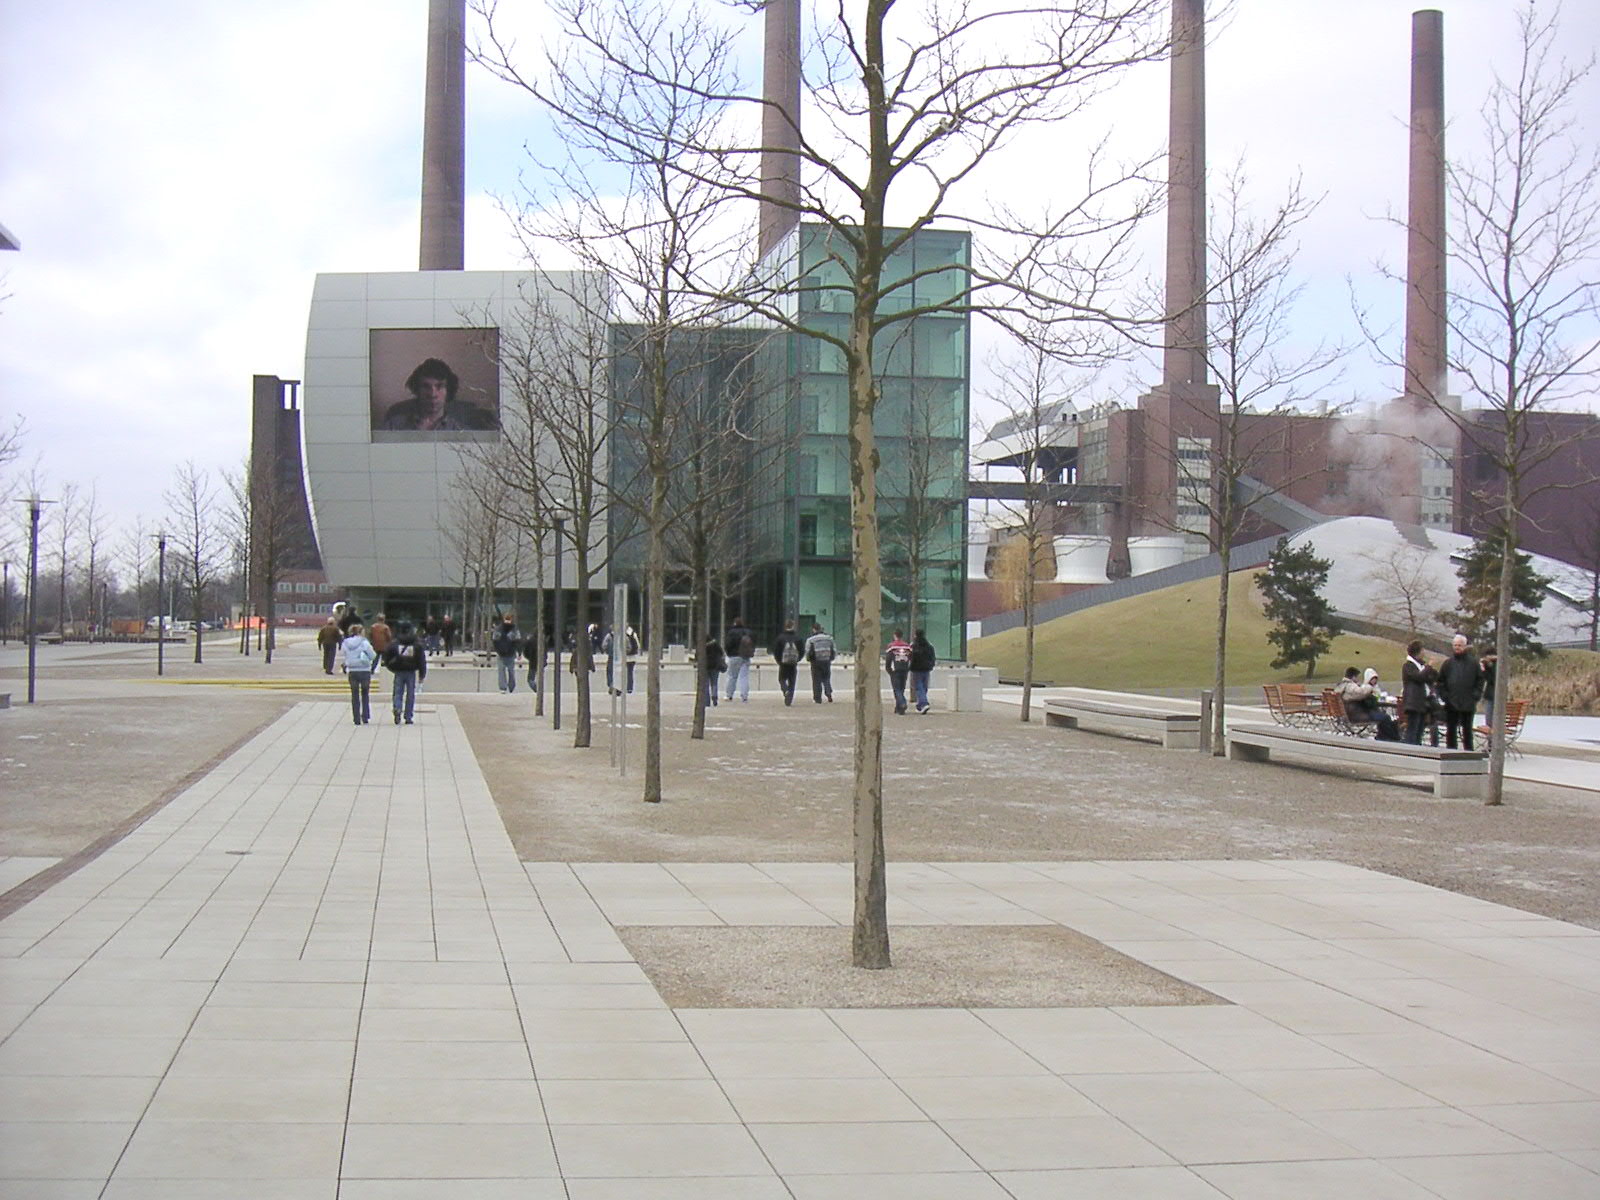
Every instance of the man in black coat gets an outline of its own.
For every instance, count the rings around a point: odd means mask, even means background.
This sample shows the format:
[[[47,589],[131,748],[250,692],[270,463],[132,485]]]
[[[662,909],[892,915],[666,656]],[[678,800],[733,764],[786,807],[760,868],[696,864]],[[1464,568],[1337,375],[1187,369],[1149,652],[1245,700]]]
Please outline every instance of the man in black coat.
[[[1457,749],[1457,729],[1461,732],[1461,749],[1473,750],[1473,729],[1477,705],[1482,693],[1483,677],[1481,668],[1464,635],[1457,634],[1452,641],[1452,654],[1438,668],[1437,689],[1445,705],[1446,748]]]
[[[785,705],[792,705],[796,688],[798,666],[805,653],[805,646],[795,629],[795,622],[791,619],[786,621],[784,629],[775,639],[772,651],[774,659],[778,666],[778,679]]]

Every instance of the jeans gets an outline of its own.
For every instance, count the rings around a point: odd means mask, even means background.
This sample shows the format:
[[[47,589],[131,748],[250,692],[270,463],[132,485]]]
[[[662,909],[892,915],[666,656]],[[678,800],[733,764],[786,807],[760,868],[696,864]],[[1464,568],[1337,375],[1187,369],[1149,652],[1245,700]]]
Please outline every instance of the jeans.
[[[635,682],[635,669],[637,664],[630,660],[626,665],[626,689],[629,694],[633,694]],[[608,658],[607,663],[606,679],[608,692],[615,690],[614,685],[614,661]]]
[[[1469,751],[1474,750],[1474,724],[1476,716],[1475,709],[1459,710],[1461,709],[1446,709],[1446,744],[1449,749],[1457,749],[1457,730],[1460,730],[1460,748]]]
[[[358,724],[365,723],[370,719],[370,683],[373,672],[352,670],[347,675],[351,696],[351,702],[353,721]]]
[[[733,699],[736,689],[740,692],[741,700],[747,702],[749,693],[750,660],[736,656],[729,656],[727,672],[728,681],[726,695],[729,700]]]
[[[516,655],[498,655],[498,685],[501,692],[511,693],[515,692],[516,676]]]
[[[928,696],[928,688],[931,675],[931,671],[913,671],[910,673],[915,705],[919,711],[925,711],[930,707]]]
[[[831,661],[822,663],[812,661],[811,666],[811,677],[814,702],[821,703],[825,693],[827,698],[831,701],[833,694],[831,679]]]
[[[718,680],[722,672],[714,670],[708,670],[706,674],[706,682],[707,704],[714,707],[718,704]]]
[[[403,716],[406,723],[412,723],[416,693],[417,680],[416,673],[412,671],[401,671],[394,674],[392,706],[396,718]]]
[[[778,681],[785,705],[792,705],[796,688],[798,664],[787,664],[779,663],[778,668]]]
[[[335,662],[336,646],[326,646],[322,648],[323,662],[323,669],[326,674],[332,674]]]
[[[894,713],[899,714],[904,714],[907,707],[906,691],[909,671],[891,671],[889,674],[894,696]]]

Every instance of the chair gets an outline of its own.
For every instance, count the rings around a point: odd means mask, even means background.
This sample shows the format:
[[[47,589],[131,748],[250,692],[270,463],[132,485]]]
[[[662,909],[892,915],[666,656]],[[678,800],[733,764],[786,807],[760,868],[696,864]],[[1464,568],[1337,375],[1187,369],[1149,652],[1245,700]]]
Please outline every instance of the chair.
[[[1322,723],[1323,704],[1320,699],[1310,696],[1302,684],[1282,684],[1277,686],[1286,725],[1303,728],[1315,728]]]
[[[1357,737],[1371,737],[1376,735],[1376,723],[1354,721],[1350,719],[1348,709],[1342,697],[1333,689],[1324,689],[1322,693],[1322,711],[1323,725],[1332,731],[1346,736]]]
[[[1522,731],[1531,701],[1511,699],[1507,701],[1505,732],[1506,739],[1505,746],[1508,755],[1520,758],[1520,752],[1515,747]],[[1491,749],[1494,732],[1488,724],[1475,726],[1475,733],[1483,739],[1485,751]]]

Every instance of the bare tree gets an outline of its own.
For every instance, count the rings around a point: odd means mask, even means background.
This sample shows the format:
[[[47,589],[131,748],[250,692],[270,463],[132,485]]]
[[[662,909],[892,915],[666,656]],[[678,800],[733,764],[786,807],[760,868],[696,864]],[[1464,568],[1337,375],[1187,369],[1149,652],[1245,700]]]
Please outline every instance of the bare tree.
[[[1157,452],[1176,455],[1177,515],[1168,527],[1203,540],[1219,558],[1210,743],[1213,755],[1225,755],[1227,660],[1232,550],[1260,508],[1327,467],[1322,461],[1301,468],[1288,461],[1266,477],[1265,464],[1285,454],[1294,418],[1305,415],[1308,400],[1331,385],[1346,348],[1324,342],[1300,349],[1290,342],[1291,313],[1303,287],[1293,280],[1296,229],[1314,212],[1318,202],[1306,196],[1296,180],[1283,199],[1262,218],[1250,211],[1248,181],[1241,168],[1228,174],[1208,223],[1209,255],[1216,279],[1206,298],[1208,335],[1201,353],[1219,392],[1218,418],[1211,439],[1153,436],[1147,440]]]
[[[84,612],[91,618],[91,632],[103,638],[107,631],[107,616],[102,596],[104,580],[104,548],[108,534],[107,517],[98,502],[97,488],[91,486],[81,514],[81,535],[82,549],[85,556],[87,601]]]
[[[1558,56],[1560,5],[1541,8],[1529,1],[1519,9],[1516,69],[1495,79],[1482,110],[1486,150],[1480,161],[1451,163],[1448,173],[1449,200],[1462,219],[1449,238],[1452,289],[1447,316],[1452,368],[1478,406],[1461,412],[1446,396],[1431,397],[1434,405],[1458,430],[1460,449],[1491,465],[1492,529],[1503,541],[1496,622],[1498,671],[1492,727],[1502,729],[1515,666],[1509,654],[1517,540],[1523,506],[1537,489],[1538,468],[1566,449],[1570,440],[1540,418],[1546,410],[1590,387],[1600,371],[1600,341],[1593,336],[1600,300],[1600,155],[1582,141],[1581,90],[1594,60],[1573,67]],[[1487,804],[1502,804],[1506,738],[1492,740]]]
[[[1417,547],[1402,544],[1361,555],[1369,565],[1364,577],[1373,589],[1372,613],[1380,620],[1403,630],[1408,640],[1437,625],[1434,615],[1449,598],[1448,590],[1440,583],[1429,555]]]
[[[76,484],[65,484],[59,490],[59,498],[53,514],[53,533],[56,543],[57,585],[57,605],[56,630],[63,638],[67,635],[70,612],[68,604],[68,587],[73,555],[73,544],[81,522]]]
[[[553,245],[589,271],[604,274],[611,286],[604,294],[580,285],[566,297],[577,305],[598,300],[604,309],[583,319],[611,323],[613,339],[612,401],[620,437],[611,457],[610,504],[614,512],[625,509],[642,525],[645,541],[646,708],[643,801],[661,802],[661,683],[668,531],[676,518],[673,483],[696,451],[683,435],[686,414],[709,373],[707,360],[723,348],[716,334],[743,312],[731,294],[742,272],[742,231],[723,216],[730,197],[722,188],[673,162],[689,146],[709,145],[724,114],[715,98],[734,87],[728,43],[713,26],[689,21],[672,5],[592,6],[585,0],[566,0],[556,6],[563,23],[587,23],[590,37],[549,42],[544,71],[525,76],[497,35],[494,0],[483,0],[487,41],[477,55],[495,74],[540,99],[553,114],[567,161],[551,165],[549,184],[530,191],[518,215],[518,231],[535,262]],[[627,63],[643,63],[647,72],[676,80],[673,89],[639,88]],[[627,614],[613,614],[617,639]],[[623,462],[624,445],[635,461]]]
[[[1051,496],[1051,485],[1062,481],[1050,455],[1054,412],[1068,396],[1062,365],[1035,336],[1022,341],[1017,355],[994,363],[995,388],[991,396],[1008,415],[993,428],[1004,430],[1004,440],[1013,453],[1021,479],[1017,499],[999,502],[1008,519],[1006,533],[1010,539],[1002,548],[998,574],[1015,582],[1015,604],[1022,611],[1024,638],[1021,721],[1031,721],[1037,618],[1037,586],[1044,567],[1054,570],[1054,544],[1059,506]]]
[[[194,641],[194,663],[203,662],[203,626],[205,622],[205,598],[207,589],[213,586],[224,561],[225,541],[215,512],[216,492],[208,472],[189,461],[176,468],[172,485],[165,493],[172,528],[171,543],[176,552],[176,567],[190,596]]]
[[[793,220],[815,222],[828,263],[824,277],[802,283],[797,307],[793,262],[780,255],[764,259],[760,281],[770,286],[765,297],[743,292],[738,302],[776,328],[827,345],[843,362],[847,381],[855,647],[862,662],[874,660],[882,643],[876,416],[880,374],[879,335],[926,314],[1026,308],[1048,311],[1052,323],[1111,319],[1086,239],[1125,237],[1143,205],[1120,206],[1124,171],[1108,182],[1092,152],[1078,185],[1047,189],[1049,211],[1014,214],[980,196],[975,177],[984,162],[1029,126],[1076,115],[1128,66],[1164,51],[1161,0],[1094,0],[1090,3],[923,5],[867,0],[820,14],[810,95],[821,117],[819,138],[799,130],[799,114],[740,89],[704,94],[726,112],[708,133],[679,130],[665,167],[744,199],[765,198]],[[875,671],[856,672],[853,790],[856,892],[851,956],[858,967],[890,966],[882,819],[882,702]],[[575,5],[555,34],[619,62],[632,88],[694,92],[700,85],[659,69],[666,56],[629,59],[607,41],[603,16],[615,3]],[[921,232],[940,220],[987,233],[991,250],[980,263],[908,270],[902,257]],[[764,153],[790,157],[796,164],[791,187],[765,187],[757,166]],[[749,136],[739,110],[764,110],[773,135]],[[709,13],[689,6],[682,27],[713,23]],[[816,320],[819,299],[844,321]]]

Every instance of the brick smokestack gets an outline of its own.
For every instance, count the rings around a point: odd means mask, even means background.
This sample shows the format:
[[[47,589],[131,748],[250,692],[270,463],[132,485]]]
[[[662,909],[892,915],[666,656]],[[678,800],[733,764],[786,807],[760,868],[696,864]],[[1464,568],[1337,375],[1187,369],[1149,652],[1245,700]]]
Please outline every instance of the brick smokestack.
[[[1204,0],[1173,0],[1170,78],[1168,216],[1166,258],[1166,304],[1169,317],[1163,363],[1163,385],[1205,384],[1207,377],[1204,349],[1208,333],[1203,300],[1206,288],[1206,128],[1204,51],[1205,25]]]
[[[758,249],[764,257],[800,219],[793,206],[800,201],[799,125],[801,109],[801,0],[768,0],[765,6],[762,142],[761,174],[762,178]]]
[[[1418,405],[1444,401],[1448,393],[1446,350],[1446,242],[1442,12],[1422,9],[1412,16],[1412,47],[1405,369],[1404,394]]]
[[[420,270],[463,270],[464,261],[465,0],[430,0],[425,88],[420,253]]]

